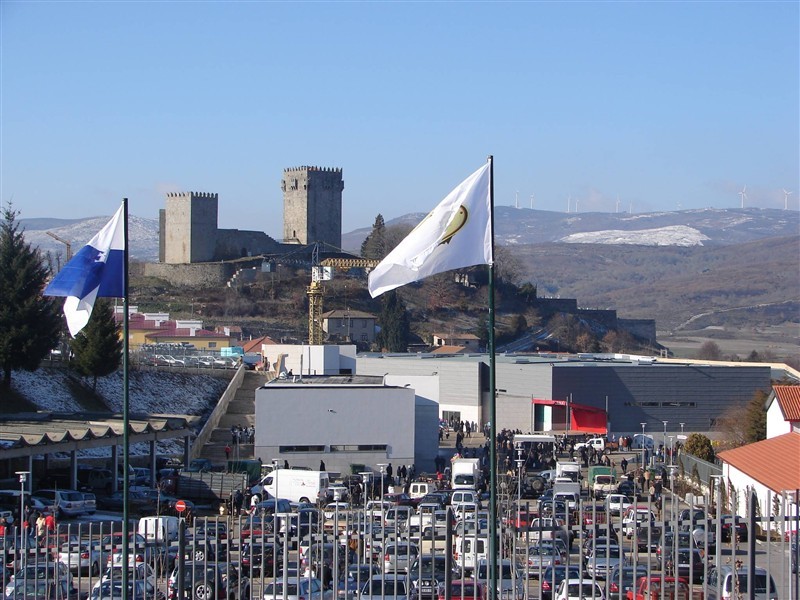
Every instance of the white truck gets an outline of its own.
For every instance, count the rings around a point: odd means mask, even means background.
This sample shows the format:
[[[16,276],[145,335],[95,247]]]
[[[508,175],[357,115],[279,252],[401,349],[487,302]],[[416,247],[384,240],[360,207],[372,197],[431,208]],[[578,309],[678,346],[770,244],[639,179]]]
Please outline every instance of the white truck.
[[[327,471],[318,471],[294,469],[276,469],[263,478],[262,483],[263,491],[273,498],[286,499],[293,502],[307,502],[316,503],[318,499],[326,497],[330,483]]]
[[[579,482],[581,475],[581,468],[580,463],[573,461],[558,461],[556,464],[556,478],[560,478],[565,477],[570,479],[575,482]]]
[[[476,458],[457,458],[452,461],[451,466],[451,489],[466,489],[477,490],[481,483],[482,473],[480,459]]]

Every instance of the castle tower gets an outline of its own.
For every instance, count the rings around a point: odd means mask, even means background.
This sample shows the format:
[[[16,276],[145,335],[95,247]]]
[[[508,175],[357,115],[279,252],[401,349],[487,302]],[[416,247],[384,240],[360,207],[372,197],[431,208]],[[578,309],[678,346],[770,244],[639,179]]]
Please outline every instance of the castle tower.
[[[344,186],[341,169],[303,166],[284,169],[281,186],[284,198],[284,243],[309,244],[323,242],[337,248],[341,248],[342,212],[342,193]]]
[[[213,261],[215,256],[218,220],[218,194],[197,192],[167,193],[163,219],[160,215],[161,228],[160,236],[163,240],[163,263],[192,263]]]

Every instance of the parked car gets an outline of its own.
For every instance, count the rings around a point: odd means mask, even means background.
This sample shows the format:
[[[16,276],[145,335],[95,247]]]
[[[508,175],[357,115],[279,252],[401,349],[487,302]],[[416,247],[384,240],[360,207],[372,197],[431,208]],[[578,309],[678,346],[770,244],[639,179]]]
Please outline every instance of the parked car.
[[[633,590],[628,590],[626,600],[649,600],[663,597],[672,599],[673,598],[682,600],[691,598],[688,582],[684,578],[663,577],[652,575],[639,577]]]
[[[553,596],[553,590],[558,588],[559,584],[565,579],[580,579],[580,567],[577,565],[558,565],[548,567],[544,572],[540,581],[541,589],[541,600],[552,600]]]
[[[583,600],[589,598],[596,600],[605,600],[605,596],[599,584],[590,579],[576,579],[565,579],[561,581],[555,595],[555,600]]]
[[[67,565],[70,570],[75,573],[85,572],[93,576],[99,575],[101,566],[101,552],[88,541],[84,540],[72,539],[61,545],[58,549],[58,553],[59,561]]]
[[[724,565],[719,568],[713,568],[709,571],[707,600],[729,600],[737,597],[736,587],[738,587],[738,598],[747,596],[749,573],[747,567],[738,568],[734,575],[734,568],[730,565]],[[762,568],[756,568],[753,583],[756,600],[775,600],[779,598],[774,580],[770,576],[768,582],[767,571]],[[719,586],[722,595],[717,597],[716,591]]]
[[[283,579],[276,579],[265,586],[263,594],[264,600],[271,600],[274,598],[280,598],[280,600],[334,600],[334,592],[331,590],[325,590],[320,579],[304,577],[287,578],[286,588],[284,588]]]
[[[485,583],[471,579],[454,579],[450,585],[450,598],[454,600],[485,600],[488,596],[487,589]],[[437,600],[443,600],[447,597],[446,593],[445,584],[441,583],[437,589]]]
[[[746,521],[743,517],[736,515],[721,515],[721,542],[726,543],[732,543],[732,532],[735,531],[735,538],[737,542],[746,542],[748,539],[748,530]]]
[[[624,566],[618,565],[611,571],[607,580],[606,591],[607,600],[626,600],[628,592],[633,590],[637,580],[641,577],[647,577],[647,566],[643,564],[638,564],[634,566]]]
[[[183,589],[185,599],[190,600],[208,600],[212,598],[224,598],[228,600],[250,600],[250,578],[240,573],[237,566],[223,562],[213,563],[200,563],[188,562],[184,564],[183,575],[183,581],[179,582],[177,566],[172,572],[168,581],[168,597],[177,599],[179,587]]]
[[[408,600],[409,593],[405,576],[393,575],[376,575],[366,582],[359,593],[359,600],[383,600],[387,598],[402,600]],[[265,600],[269,600],[265,594]]]

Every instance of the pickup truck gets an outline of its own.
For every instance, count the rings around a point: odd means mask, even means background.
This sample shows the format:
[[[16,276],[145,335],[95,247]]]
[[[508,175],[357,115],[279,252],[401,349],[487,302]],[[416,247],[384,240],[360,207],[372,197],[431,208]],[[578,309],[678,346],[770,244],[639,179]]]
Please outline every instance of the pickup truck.
[[[662,577],[656,576],[651,576],[648,582],[648,577],[644,576],[639,578],[634,589],[627,592],[627,600],[648,600],[652,599],[675,600],[703,600],[703,590],[694,591],[690,591],[687,580],[681,577],[678,578],[670,577],[663,578],[663,596],[662,593]]]
[[[574,448],[576,452],[580,451],[583,447],[588,449],[593,448],[599,453],[609,454],[613,451],[618,450],[618,443],[614,442],[606,441],[606,439],[601,437],[595,437],[585,441],[575,444]]]

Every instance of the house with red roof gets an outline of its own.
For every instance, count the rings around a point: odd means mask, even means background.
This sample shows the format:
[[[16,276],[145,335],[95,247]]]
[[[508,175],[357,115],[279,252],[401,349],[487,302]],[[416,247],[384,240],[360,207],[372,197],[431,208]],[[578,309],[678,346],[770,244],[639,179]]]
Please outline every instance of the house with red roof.
[[[730,499],[727,511],[746,516],[748,491],[753,490],[757,496],[761,515],[774,514],[776,502],[780,512],[788,516],[797,515],[798,505],[796,490],[800,489],[800,432],[793,431],[775,437],[718,453],[718,457],[723,464],[722,478]]]
[[[780,385],[775,385],[766,402],[767,418],[767,435],[768,439],[793,431],[800,432],[800,386]]]

